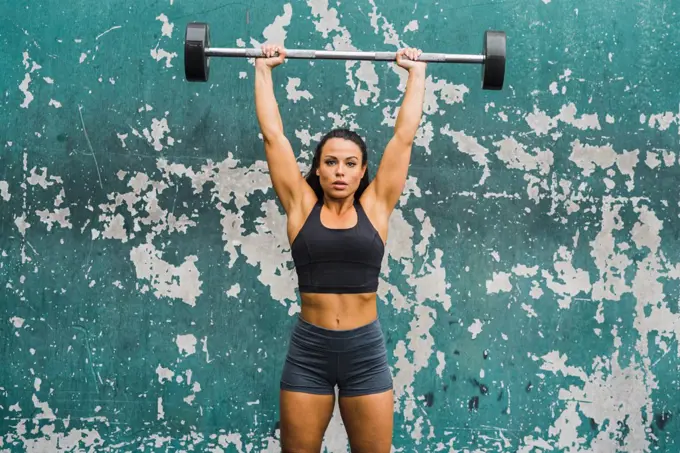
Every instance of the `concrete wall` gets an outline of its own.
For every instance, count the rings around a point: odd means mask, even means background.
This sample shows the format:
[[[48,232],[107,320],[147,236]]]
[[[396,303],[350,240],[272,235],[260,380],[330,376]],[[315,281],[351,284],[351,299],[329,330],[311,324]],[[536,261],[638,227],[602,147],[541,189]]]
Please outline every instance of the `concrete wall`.
[[[379,294],[379,310],[395,384],[394,452],[677,452],[680,448],[679,396],[680,270],[678,178],[680,174],[680,3],[674,0],[531,0],[510,2],[366,0],[357,1],[235,2],[164,0],[158,2],[4,1],[0,18],[1,81],[0,138],[0,451],[192,451],[235,452],[278,451],[278,386],[289,334],[300,307],[282,210],[271,187],[253,106],[253,66],[246,60],[214,59],[209,83],[188,84],[183,75],[183,31],[188,21],[209,21],[215,46],[248,47],[280,41],[290,48],[393,50],[408,45],[435,52],[479,53],[486,28],[508,32],[508,69],[503,92],[481,91],[479,66],[430,64],[424,117],[414,150],[406,190],[392,217]],[[336,125],[352,128],[367,138],[372,176],[392,130],[405,85],[405,73],[390,63],[291,60],[275,71],[276,90],[287,133],[305,172],[320,136]],[[326,452],[348,452],[344,428],[337,411],[326,434]]]

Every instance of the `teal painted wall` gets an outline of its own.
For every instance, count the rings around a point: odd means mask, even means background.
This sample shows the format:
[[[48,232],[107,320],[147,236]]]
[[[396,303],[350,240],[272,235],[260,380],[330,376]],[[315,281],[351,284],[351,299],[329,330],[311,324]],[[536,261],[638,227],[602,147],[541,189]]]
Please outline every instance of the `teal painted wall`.
[[[189,85],[183,77],[183,31],[188,21],[209,21],[214,45],[232,47],[282,41],[289,48],[391,50],[408,45],[436,52],[479,53],[484,29],[502,29],[508,33],[508,69],[503,92],[481,91],[478,66],[430,64],[425,111],[403,197],[393,215],[379,293],[379,310],[395,385],[394,452],[679,452],[680,220],[680,3],[670,0],[633,1],[533,0],[518,2],[409,2],[398,0],[263,2],[11,2],[4,0],[0,17],[1,99],[0,125],[0,398],[0,451],[145,451],[278,452],[278,385],[289,334],[300,307],[282,210],[271,187],[253,106],[253,66],[246,60],[214,59],[209,83]],[[405,74],[393,64],[292,60],[275,70],[276,91],[286,130],[305,172],[320,136],[334,126],[352,127],[367,138],[372,176],[391,133],[405,85]],[[327,452],[348,452],[346,435],[337,409],[324,441]]]

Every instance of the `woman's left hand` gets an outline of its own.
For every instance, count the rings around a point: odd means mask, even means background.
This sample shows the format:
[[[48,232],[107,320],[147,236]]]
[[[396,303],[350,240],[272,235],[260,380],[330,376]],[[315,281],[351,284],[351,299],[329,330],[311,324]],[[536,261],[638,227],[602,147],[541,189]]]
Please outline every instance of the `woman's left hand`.
[[[403,48],[398,51],[396,57],[396,63],[401,67],[409,71],[410,72],[413,68],[424,71],[428,63],[426,62],[417,61],[422,51],[416,48]]]

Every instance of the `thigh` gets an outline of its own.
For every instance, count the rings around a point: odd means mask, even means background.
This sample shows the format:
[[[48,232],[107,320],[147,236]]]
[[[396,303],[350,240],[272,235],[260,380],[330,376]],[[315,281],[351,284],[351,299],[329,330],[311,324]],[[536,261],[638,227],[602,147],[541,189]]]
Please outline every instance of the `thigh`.
[[[346,397],[339,397],[339,406],[343,422],[346,428],[352,453],[390,453],[392,444],[394,407],[393,398],[393,390],[391,389],[385,392],[367,395]]]
[[[332,416],[335,404],[335,394],[327,395],[322,395],[284,390],[280,390],[280,433],[282,453],[319,453],[322,447],[323,437]]]

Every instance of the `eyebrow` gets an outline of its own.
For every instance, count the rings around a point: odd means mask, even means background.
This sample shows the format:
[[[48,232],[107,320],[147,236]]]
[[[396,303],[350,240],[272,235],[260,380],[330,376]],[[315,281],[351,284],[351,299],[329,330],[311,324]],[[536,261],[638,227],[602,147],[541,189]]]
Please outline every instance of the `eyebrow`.
[[[347,157],[346,160],[351,159],[359,159],[355,156],[349,156],[351,157]],[[332,158],[337,159],[336,157],[331,155],[327,155],[326,158]]]

